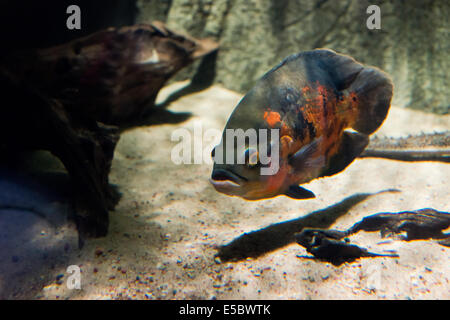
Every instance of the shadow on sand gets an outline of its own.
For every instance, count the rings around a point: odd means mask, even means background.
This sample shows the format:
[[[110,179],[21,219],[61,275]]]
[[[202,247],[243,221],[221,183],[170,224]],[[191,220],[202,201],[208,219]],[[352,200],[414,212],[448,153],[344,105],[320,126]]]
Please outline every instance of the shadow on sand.
[[[328,228],[340,217],[346,214],[351,208],[372,196],[388,192],[399,192],[399,190],[393,189],[389,189],[374,193],[364,193],[356,194],[346,198],[338,203],[321,210],[315,211],[305,216],[295,219],[271,225],[259,230],[244,234],[230,242],[230,243],[219,248],[217,255],[222,261],[236,261],[243,260],[247,258],[256,258],[270,252],[295,242],[294,234],[299,232],[305,228],[320,228],[324,229]]]

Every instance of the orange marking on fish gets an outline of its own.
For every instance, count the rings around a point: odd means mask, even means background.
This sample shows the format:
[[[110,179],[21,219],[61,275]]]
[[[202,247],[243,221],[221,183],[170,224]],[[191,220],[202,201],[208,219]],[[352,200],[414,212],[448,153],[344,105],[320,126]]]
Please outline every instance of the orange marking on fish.
[[[264,114],[264,118],[269,125],[270,127],[274,127],[277,123],[281,122],[281,117],[279,113],[278,112],[270,111],[265,111]]]
[[[328,99],[328,92],[326,87],[322,85],[318,85],[317,92],[318,90],[318,95],[315,100],[316,105],[319,106],[324,106],[325,103]]]
[[[320,121],[323,116],[323,112],[322,108],[317,108],[312,106],[308,104],[305,105],[305,106],[301,108],[301,113],[302,111],[303,115],[308,122],[313,123],[317,128],[317,125],[320,125]]]
[[[270,194],[277,191],[283,184],[288,173],[288,167],[285,165],[281,165],[277,174],[275,175],[269,176],[267,181],[266,184],[266,192]]]
[[[355,92],[351,92],[346,95],[341,97],[337,104],[336,109],[337,110],[336,115],[339,120],[346,122],[346,127],[354,124],[357,119],[359,111],[359,98]]]
[[[281,131],[281,136],[287,135],[289,136],[293,136],[294,133],[292,128],[287,125],[287,124],[283,122],[282,124]]]

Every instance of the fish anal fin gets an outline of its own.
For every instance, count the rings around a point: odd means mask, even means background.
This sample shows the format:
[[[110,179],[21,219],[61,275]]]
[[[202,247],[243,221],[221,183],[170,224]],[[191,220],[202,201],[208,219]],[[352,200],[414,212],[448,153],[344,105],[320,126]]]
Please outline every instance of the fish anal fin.
[[[291,198],[298,199],[308,199],[315,198],[315,194],[312,192],[304,188],[297,185],[293,185],[289,187],[289,188],[285,193],[285,195]]]
[[[329,160],[329,164],[326,170],[321,173],[320,177],[331,176],[340,172],[344,170],[347,166],[351,164],[355,158],[359,156],[366,147],[369,141],[369,137],[364,134],[356,132],[344,131],[339,149],[337,153]]]

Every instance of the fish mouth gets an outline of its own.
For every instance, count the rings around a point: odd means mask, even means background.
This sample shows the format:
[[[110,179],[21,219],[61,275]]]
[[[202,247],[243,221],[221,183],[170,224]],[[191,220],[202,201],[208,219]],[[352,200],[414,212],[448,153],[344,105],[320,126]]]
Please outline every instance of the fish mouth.
[[[214,169],[210,181],[217,190],[223,192],[234,188],[238,188],[242,186],[248,180],[240,175],[235,173],[228,170],[220,169]]]

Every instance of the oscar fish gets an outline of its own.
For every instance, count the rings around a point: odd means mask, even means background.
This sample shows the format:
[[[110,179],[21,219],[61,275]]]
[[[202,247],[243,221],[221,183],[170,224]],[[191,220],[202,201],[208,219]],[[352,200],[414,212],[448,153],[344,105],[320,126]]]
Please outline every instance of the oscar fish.
[[[370,135],[380,127],[387,115],[393,94],[393,85],[389,76],[384,72],[374,67],[368,67],[356,61],[350,56],[340,54],[328,49],[316,49],[289,56],[262,77],[237,105],[229,118],[224,130],[220,144],[213,149],[212,153],[214,164],[210,181],[217,191],[232,196],[238,196],[248,200],[266,199],[282,195],[297,199],[307,199],[315,197],[314,193],[300,186],[314,179],[334,175],[344,170],[368,145]],[[278,130],[278,139],[269,141],[254,148],[249,146],[248,138],[244,140],[244,147],[233,143],[231,149],[227,146],[227,133],[230,129],[245,131],[252,128],[258,132],[257,140],[261,142],[261,129]],[[244,158],[242,163],[224,161],[230,151]],[[271,174],[261,174],[261,169],[271,166],[277,169]],[[263,161],[261,145],[265,147],[268,161]],[[278,144],[278,148],[274,148],[274,142]],[[221,153],[217,155],[218,146]],[[276,159],[277,165],[272,165]]]

